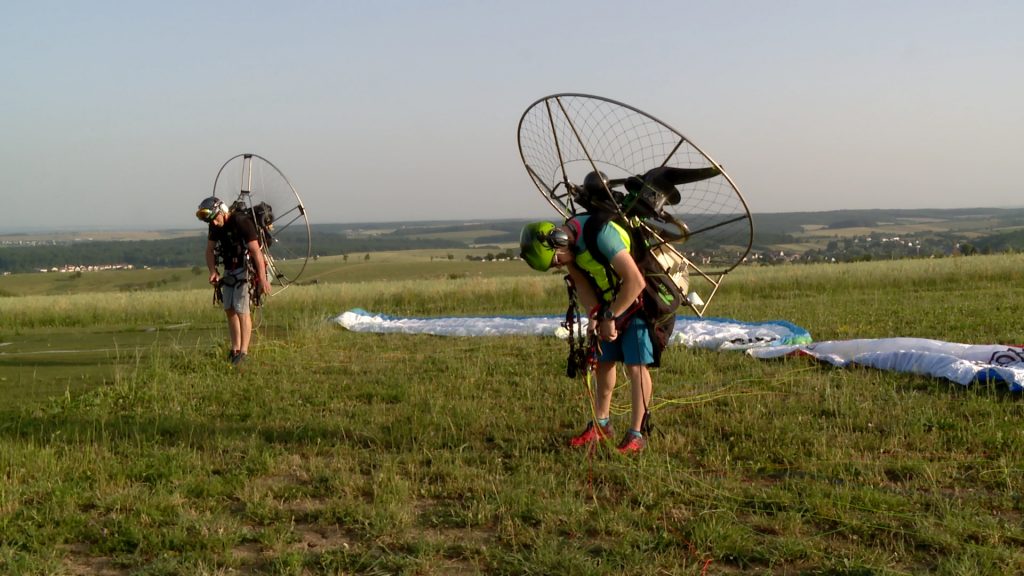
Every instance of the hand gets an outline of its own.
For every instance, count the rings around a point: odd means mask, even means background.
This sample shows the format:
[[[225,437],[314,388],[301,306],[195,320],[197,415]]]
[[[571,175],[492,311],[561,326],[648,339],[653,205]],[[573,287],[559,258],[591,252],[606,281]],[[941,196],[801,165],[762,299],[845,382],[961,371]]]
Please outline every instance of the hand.
[[[209,283],[213,285],[216,285],[219,281],[220,278],[218,272],[215,271],[210,274],[209,279]]]
[[[589,311],[588,315],[587,330],[588,336],[595,336],[600,339],[602,334],[600,326],[602,322],[601,315],[601,311],[598,307],[594,307]]]
[[[616,340],[618,335],[616,325],[614,319],[601,319],[598,325],[598,334],[601,340],[611,342]]]

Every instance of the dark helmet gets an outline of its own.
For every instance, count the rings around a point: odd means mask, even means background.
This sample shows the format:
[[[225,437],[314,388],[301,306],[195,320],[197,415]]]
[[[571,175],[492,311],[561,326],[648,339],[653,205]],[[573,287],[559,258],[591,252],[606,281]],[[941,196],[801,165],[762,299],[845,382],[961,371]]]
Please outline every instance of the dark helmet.
[[[196,213],[197,218],[206,223],[211,223],[216,217],[218,213],[228,214],[229,210],[226,204],[218,198],[212,196],[203,200],[200,204]]]
[[[610,187],[609,180],[606,174],[600,171],[592,171],[586,175],[583,181],[583,185],[584,191],[592,197],[596,196],[602,198],[607,197],[608,191]]]

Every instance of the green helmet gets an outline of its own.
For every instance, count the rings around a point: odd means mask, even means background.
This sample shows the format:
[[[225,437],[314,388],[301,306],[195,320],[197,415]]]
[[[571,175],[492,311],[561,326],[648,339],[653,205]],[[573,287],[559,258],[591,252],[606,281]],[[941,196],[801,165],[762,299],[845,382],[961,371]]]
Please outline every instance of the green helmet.
[[[520,239],[521,258],[532,268],[538,271],[546,271],[550,268],[555,254],[555,250],[549,239],[550,232],[555,229],[555,225],[549,222],[535,222],[527,225],[522,229]]]

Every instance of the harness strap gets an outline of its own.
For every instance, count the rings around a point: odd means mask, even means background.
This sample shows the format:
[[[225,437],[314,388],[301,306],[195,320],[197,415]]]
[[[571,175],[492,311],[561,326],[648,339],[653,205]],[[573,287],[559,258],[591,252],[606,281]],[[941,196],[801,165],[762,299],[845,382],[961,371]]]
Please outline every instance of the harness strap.
[[[218,282],[218,286],[224,286],[233,287],[239,284],[244,284],[248,282],[247,276],[241,278],[227,272],[224,276],[222,276]],[[230,278],[230,281],[227,279]]]
[[[567,275],[563,278],[566,284],[569,302],[566,312],[565,319],[561,326],[569,332],[568,336],[569,350],[567,361],[566,377],[575,378],[581,373],[587,373],[592,366],[596,365],[597,355],[596,340],[591,338],[589,342],[585,338],[576,290],[571,276]]]
[[[625,311],[617,317],[615,319],[616,330],[619,331],[624,330],[634,315],[643,309],[642,299],[644,294],[641,294],[633,304]]]
[[[595,261],[603,267],[607,286],[611,291],[612,300],[617,295],[618,285],[614,271],[609,260],[598,248],[597,237],[601,230],[612,219],[606,214],[590,214],[588,220],[581,228],[580,235],[587,247],[587,251]],[[595,278],[593,282],[597,294],[603,294]],[[579,228],[579,222],[575,223]]]
[[[250,302],[252,306],[257,307],[261,306],[263,293],[261,289],[261,282],[251,282],[249,289]],[[246,259],[248,274],[255,278],[257,277],[258,271],[252,259],[247,257]]]

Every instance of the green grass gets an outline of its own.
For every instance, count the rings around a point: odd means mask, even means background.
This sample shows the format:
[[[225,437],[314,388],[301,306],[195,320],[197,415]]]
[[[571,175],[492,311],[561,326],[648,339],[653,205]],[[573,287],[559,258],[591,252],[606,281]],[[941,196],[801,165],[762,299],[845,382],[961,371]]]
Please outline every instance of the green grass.
[[[332,282],[290,288],[266,306],[246,372],[230,371],[222,358],[222,318],[204,288],[125,295],[78,294],[0,299],[0,340],[25,352],[74,346],[97,349],[116,339],[125,351],[80,362],[75,354],[54,354],[54,361],[95,365],[94,381],[80,386],[72,368],[52,393],[10,396],[34,384],[30,375],[7,387],[0,424],[0,572],[16,574],[821,574],[1009,574],[1024,571],[1023,409],[1019,397],[993,385],[965,388],[942,381],[864,369],[833,369],[801,359],[765,362],[737,353],[670,349],[655,376],[654,433],[647,454],[627,459],[605,451],[590,456],[566,449],[564,441],[588,419],[586,389],[564,374],[565,343],[532,337],[464,338],[349,333],[325,321],[352,306],[390,314],[562,313],[565,295],[560,278],[550,275],[453,277],[442,274],[427,280]],[[816,340],[895,336],[914,336],[973,343],[1024,342],[1012,309],[1021,257],[1003,256],[840,265],[740,269],[728,278],[709,313],[746,320],[786,319],[808,328]],[[0,356],[0,378],[34,366],[40,356]],[[614,413],[621,429],[628,406],[625,390],[618,390]]]
[[[467,256],[482,257],[504,251],[505,247],[498,250],[493,248],[408,250],[370,253],[355,253],[344,256],[327,256],[310,260],[300,279],[301,283],[355,283],[386,279],[393,280],[467,278],[532,275],[533,271],[517,262],[484,262],[467,260]],[[69,273],[52,272],[15,274],[0,277],[0,298],[15,296],[59,296],[79,294],[117,292],[128,294],[208,289],[206,269],[198,253],[195,267],[187,269],[168,269],[122,270]]]

